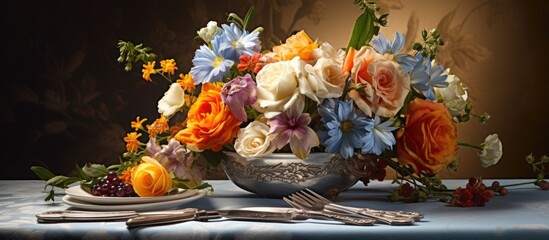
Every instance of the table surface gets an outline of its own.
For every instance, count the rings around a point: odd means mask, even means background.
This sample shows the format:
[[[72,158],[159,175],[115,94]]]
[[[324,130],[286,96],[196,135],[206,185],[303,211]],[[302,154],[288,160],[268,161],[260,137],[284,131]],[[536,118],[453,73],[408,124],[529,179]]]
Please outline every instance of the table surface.
[[[447,206],[445,202],[433,201],[415,203],[389,202],[387,196],[395,186],[388,180],[381,182],[372,182],[367,186],[359,183],[339,195],[337,202],[343,205],[391,210],[419,211],[425,214],[425,218],[409,226],[391,226],[383,224],[376,224],[372,226],[354,226],[319,220],[308,220],[288,223],[280,222],[259,222],[222,219],[206,222],[193,221],[174,224],[128,229],[123,221],[99,222],[79,222],[44,224],[37,223],[35,215],[45,211],[71,209],[61,201],[62,195],[57,196],[55,202],[45,202],[44,182],[37,180],[0,180],[0,239],[172,239],[346,239],[499,239],[549,239],[549,191],[538,190],[532,185],[511,187],[508,196],[494,196],[487,206],[464,208]],[[262,198],[242,190],[227,180],[209,180],[215,191],[210,195],[182,205],[178,208],[193,207],[208,210],[263,206],[270,207],[289,207],[282,199]],[[467,180],[443,180],[449,188],[456,188],[466,184]],[[503,184],[508,184],[529,181],[526,179],[498,180]],[[491,179],[484,182],[491,183]]]

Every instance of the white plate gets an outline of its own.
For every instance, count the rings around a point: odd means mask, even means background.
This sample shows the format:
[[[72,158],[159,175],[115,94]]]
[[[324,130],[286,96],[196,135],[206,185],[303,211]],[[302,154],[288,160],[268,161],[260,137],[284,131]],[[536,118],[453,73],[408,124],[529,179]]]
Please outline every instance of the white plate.
[[[72,207],[85,210],[104,211],[154,211],[159,210],[172,209],[177,207],[181,205],[198,199],[206,195],[207,191],[206,189],[200,189],[202,190],[197,190],[195,195],[189,196],[185,198],[164,201],[143,203],[133,204],[119,204],[109,205],[95,204],[75,199],[69,195],[65,195],[62,199],[64,203]]]
[[[76,185],[65,190],[65,193],[73,199],[90,203],[95,204],[115,205],[116,204],[137,204],[157,202],[174,200],[183,199],[194,195],[199,191],[196,189],[181,189],[179,193],[171,195],[160,196],[154,197],[111,197],[95,196],[83,190],[80,185]]]

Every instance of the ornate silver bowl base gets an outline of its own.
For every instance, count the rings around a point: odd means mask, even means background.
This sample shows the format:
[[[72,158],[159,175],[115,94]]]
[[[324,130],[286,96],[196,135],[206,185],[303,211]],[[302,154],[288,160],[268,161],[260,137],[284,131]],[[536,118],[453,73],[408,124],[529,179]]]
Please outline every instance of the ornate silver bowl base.
[[[342,158],[335,154],[323,153],[311,153],[307,159],[300,159],[291,153],[276,153],[265,157],[253,158],[245,158],[239,155],[235,152],[223,152],[224,156],[221,165],[230,180],[236,185],[244,190],[254,193],[262,197],[269,198],[281,198],[295,192],[308,188],[326,197],[334,199],[341,192],[354,185],[359,179],[359,177],[352,175],[350,169],[351,165],[348,160]]]

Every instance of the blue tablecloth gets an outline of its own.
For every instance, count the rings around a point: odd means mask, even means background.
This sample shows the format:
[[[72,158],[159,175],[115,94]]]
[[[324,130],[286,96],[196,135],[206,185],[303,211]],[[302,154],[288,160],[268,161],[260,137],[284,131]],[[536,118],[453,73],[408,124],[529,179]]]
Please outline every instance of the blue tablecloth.
[[[395,187],[388,180],[383,182],[373,182],[367,187],[360,183],[340,195],[337,202],[345,205],[378,209],[416,211],[424,213],[425,218],[411,226],[391,226],[383,224],[376,224],[372,226],[353,226],[317,220],[309,220],[290,223],[241,221],[224,219],[207,222],[194,221],[167,225],[128,229],[123,221],[107,222],[82,222],[43,224],[37,223],[35,215],[44,211],[69,209],[61,200],[62,196],[58,196],[55,203],[44,202],[43,181],[31,180],[1,180],[0,185],[0,239],[171,239],[335,239],[498,239],[549,239],[549,191],[538,190],[532,185],[510,188],[508,196],[494,196],[486,207],[474,207],[470,208],[448,207],[445,203],[436,201],[413,203],[391,202],[387,200],[388,193]],[[213,194],[185,204],[179,207],[194,207],[207,210],[236,208],[256,206],[289,207],[283,200],[260,198],[239,188],[227,180],[209,181],[215,189]],[[466,184],[467,180],[444,180],[449,188],[455,188]],[[523,182],[528,180],[499,180],[503,184]]]

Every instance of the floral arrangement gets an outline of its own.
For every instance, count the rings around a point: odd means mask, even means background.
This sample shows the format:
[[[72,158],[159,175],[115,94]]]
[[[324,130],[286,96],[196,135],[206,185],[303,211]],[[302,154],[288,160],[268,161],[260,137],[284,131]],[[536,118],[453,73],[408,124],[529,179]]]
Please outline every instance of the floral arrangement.
[[[137,117],[130,125],[135,130],[125,136],[126,150],[119,164],[110,166],[91,164],[77,168],[78,177],[56,176],[40,166],[32,168],[52,189],[46,201],[53,199],[53,187],[64,187],[79,180],[93,194],[104,195],[100,181],[110,174],[122,186],[132,186],[133,191],[123,192],[120,196],[157,196],[169,193],[174,187],[195,188],[212,187],[203,181],[208,168],[217,165],[222,157],[221,151],[235,151],[243,157],[260,157],[279,152],[291,152],[303,159],[315,152],[335,153],[355,163],[364,183],[385,178],[388,167],[396,171],[395,181],[399,186],[391,195],[392,200],[421,201],[441,193],[448,195],[448,190],[436,175],[446,168],[456,170],[458,166],[457,150],[461,145],[479,150],[478,156],[484,168],[496,164],[502,156],[502,144],[497,134],[491,134],[478,146],[458,142],[458,124],[474,117],[484,123],[491,117],[486,113],[479,115],[473,113],[467,90],[458,77],[436,62],[436,56],[444,41],[435,29],[421,31],[423,42],[415,43],[412,53],[403,52],[405,36],[397,32],[393,41],[384,37],[378,30],[386,24],[387,15],[377,16],[375,4],[355,1],[364,12],[357,20],[347,47],[342,50],[319,40],[314,40],[303,30],[297,32],[284,42],[267,49],[260,39],[262,28],[249,29],[253,16],[253,7],[244,18],[229,13],[227,24],[211,21],[197,32],[197,38],[204,43],[196,50],[192,67],[187,73],[179,73],[175,59],[158,60],[150,48],[123,41],[119,41],[120,61],[129,72],[135,63],[142,63],[142,78],[148,82],[157,77],[169,81],[169,87],[157,103],[159,117],[148,125],[146,118]],[[466,188],[455,189],[448,202],[453,206],[483,206],[496,190],[502,195],[506,195],[506,188],[495,183],[486,188],[481,179],[471,178]],[[538,168],[549,161],[547,155],[536,161],[531,155],[529,162]],[[535,184],[547,189],[542,168]]]

